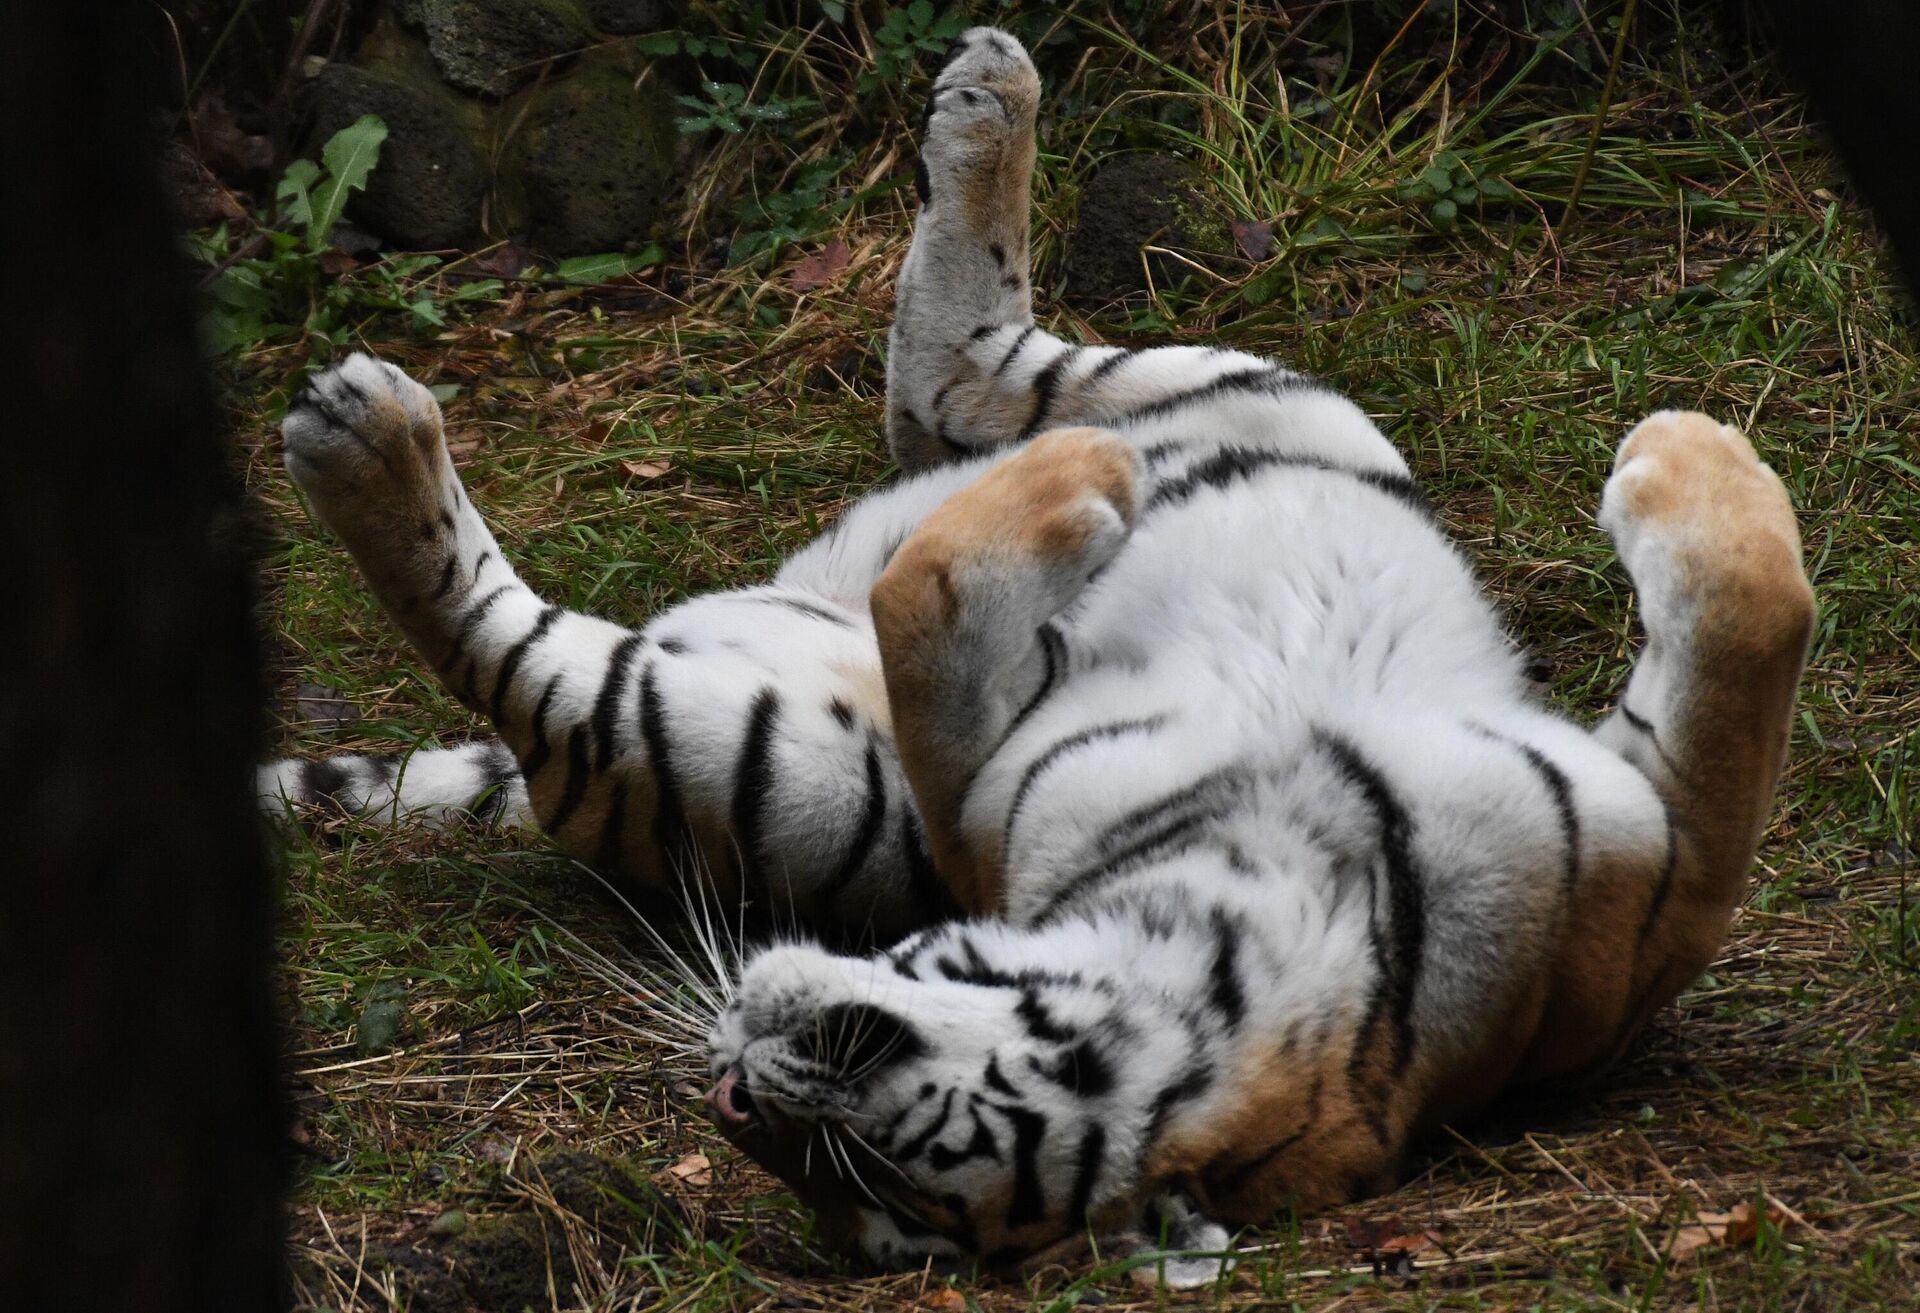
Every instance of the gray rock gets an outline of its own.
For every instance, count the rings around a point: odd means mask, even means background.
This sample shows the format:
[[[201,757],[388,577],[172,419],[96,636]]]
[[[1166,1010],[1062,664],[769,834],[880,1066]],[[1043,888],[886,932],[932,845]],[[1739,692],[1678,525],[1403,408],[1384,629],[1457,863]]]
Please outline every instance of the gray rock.
[[[1142,248],[1151,245],[1181,250],[1208,262],[1232,253],[1231,231],[1225,211],[1206,188],[1202,171],[1193,162],[1166,155],[1146,153],[1121,156],[1102,164],[1083,190],[1075,228],[1068,245],[1065,299],[1086,307],[1122,300],[1148,290],[1148,270],[1156,287],[1167,288],[1192,272],[1165,256],[1142,256]]]
[[[426,74],[409,73],[390,61],[366,69],[333,63],[322,70],[314,85],[314,150],[336,131],[366,114],[378,115],[390,130],[365,192],[351,198],[348,211],[355,221],[400,247],[420,249],[457,248],[479,235],[487,181],[486,163],[474,144],[474,134],[459,100]]]
[[[413,0],[408,10],[426,31],[431,55],[445,82],[464,91],[493,96],[503,96],[536,78],[545,62],[574,54],[594,43],[594,35],[577,0]]]
[[[526,231],[534,247],[551,255],[564,256],[617,250],[646,239],[662,198],[671,190],[678,139],[672,91],[659,78],[637,77],[627,53],[615,50],[593,51],[567,76],[532,92],[509,165],[513,169],[524,207]]]
[[[352,220],[399,248],[468,248],[482,238],[526,237],[545,256],[614,252],[647,240],[663,199],[675,190],[680,145],[672,86],[631,39],[606,36],[587,27],[586,0],[395,0],[347,63],[326,65],[315,83],[314,155],[329,135],[365,114],[379,115],[390,131],[367,189],[349,201]],[[671,20],[670,6],[658,0],[589,0],[608,25]],[[511,88],[551,60],[533,85]]]

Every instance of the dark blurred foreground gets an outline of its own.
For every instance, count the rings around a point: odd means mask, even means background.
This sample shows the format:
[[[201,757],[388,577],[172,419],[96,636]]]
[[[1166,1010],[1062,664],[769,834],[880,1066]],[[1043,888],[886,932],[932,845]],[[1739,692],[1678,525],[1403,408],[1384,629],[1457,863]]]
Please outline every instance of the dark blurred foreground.
[[[11,589],[0,652],[0,1175],[0,1309],[264,1310],[281,1304],[282,1146],[268,952],[273,886],[249,788],[261,701],[245,563],[217,531],[236,503],[212,394],[194,340],[190,289],[155,172],[152,87],[130,25],[99,21],[93,6],[35,3],[10,10],[0,61],[0,172],[14,188],[0,220],[0,331],[7,368],[8,465],[0,479],[0,551]]]

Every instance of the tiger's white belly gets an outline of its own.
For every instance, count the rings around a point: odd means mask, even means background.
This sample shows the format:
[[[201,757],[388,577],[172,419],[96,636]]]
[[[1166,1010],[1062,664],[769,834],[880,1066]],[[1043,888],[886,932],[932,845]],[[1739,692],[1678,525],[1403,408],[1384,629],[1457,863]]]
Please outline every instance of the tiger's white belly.
[[[1312,872],[1326,863],[1305,835],[1330,829],[1351,806],[1351,793],[1328,782],[1329,766],[1309,761],[1315,732],[1419,735],[1452,730],[1482,708],[1509,707],[1524,697],[1517,654],[1458,556],[1419,512],[1339,473],[1281,467],[1161,512],[1147,511],[1124,552],[1057,623],[1072,673],[1061,690],[1015,730],[981,772],[966,800],[969,833],[1006,851],[1010,915],[1016,920],[1038,915],[1090,862],[1117,819],[1227,770],[1246,775],[1231,806],[1217,807],[1247,859]],[[1156,819],[1167,829],[1181,819],[1177,806]],[[1036,756],[1064,741],[1073,745],[1036,764]],[[1137,844],[1153,840],[1151,827],[1132,837]]]

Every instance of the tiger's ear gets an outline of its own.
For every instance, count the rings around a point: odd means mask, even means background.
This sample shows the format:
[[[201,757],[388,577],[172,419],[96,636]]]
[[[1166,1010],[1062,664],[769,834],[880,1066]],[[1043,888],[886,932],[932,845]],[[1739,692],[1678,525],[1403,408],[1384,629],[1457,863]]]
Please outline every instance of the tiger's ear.
[[[1105,1244],[1115,1256],[1135,1261],[1128,1274],[1135,1284],[1146,1288],[1191,1289],[1212,1283],[1231,1272],[1237,1261],[1228,1230],[1205,1214],[1192,1196],[1181,1187],[1172,1187],[1152,1197],[1143,1207],[1132,1228],[1109,1238]]]

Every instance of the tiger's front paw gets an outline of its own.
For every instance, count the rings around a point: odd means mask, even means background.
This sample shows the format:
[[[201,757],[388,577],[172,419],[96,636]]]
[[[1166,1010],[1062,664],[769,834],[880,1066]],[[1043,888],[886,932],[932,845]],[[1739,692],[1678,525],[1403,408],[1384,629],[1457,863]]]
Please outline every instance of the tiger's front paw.
[[[1026,51],[1014,37],[995,28],[978,27],[967,30],[957,40],[935,82],[925,110],[922,168],[918,181],[923,204],[937,204],[956,194],[970,211],[994,210],[1002,202],[1019,205],[1023,232],[1025,223],[1025,183],[1032,166],[1034,125],[1040,89],[1039,78]]]
[[[352,543],[357,528],[415,522],[430,537],[433,525],[452,514],[440,489],[452,483],[452,471],[444,445],[439,407],[429,390],[393,366],[360,353],[314,376],[297,395],[282,423],[285,467],[324,521]]]

